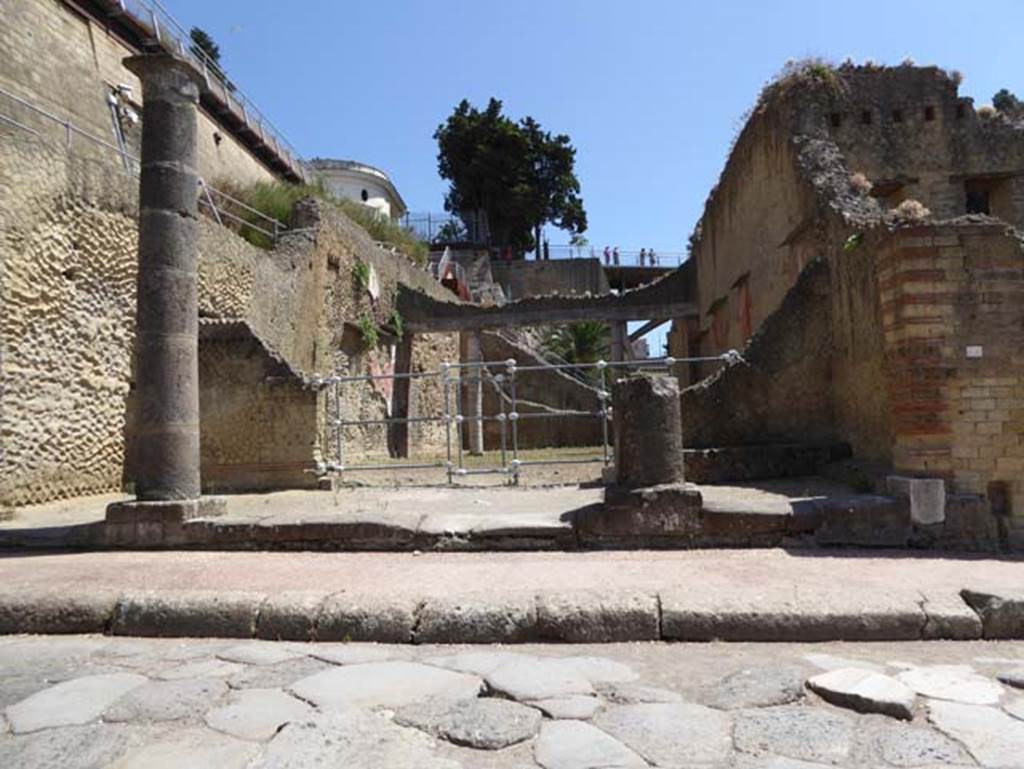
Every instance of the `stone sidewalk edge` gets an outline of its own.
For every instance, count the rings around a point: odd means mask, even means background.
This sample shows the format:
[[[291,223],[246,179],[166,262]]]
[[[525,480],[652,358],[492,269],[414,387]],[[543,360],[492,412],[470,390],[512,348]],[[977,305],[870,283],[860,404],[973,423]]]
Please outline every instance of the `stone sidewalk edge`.
[[[677,591],[552,591],[498,595],[445,595],[436,597],[316,592],[231,592],[208,590],[117,591],[106,590],[52,591],[35,590],[0,593],[0,634],[57,634],[90,633],[151,637],[214,637],[306,641],[409,643],[515,643],[538,642],[585,643],[641,641],[835,641],[1024,639],[1024,591],[961,590],[960,594],[922,595],[919,600],[894,600],[883,596],[855,599],[789,601],[782,603],[742,595],[717,604],[697,593]]]

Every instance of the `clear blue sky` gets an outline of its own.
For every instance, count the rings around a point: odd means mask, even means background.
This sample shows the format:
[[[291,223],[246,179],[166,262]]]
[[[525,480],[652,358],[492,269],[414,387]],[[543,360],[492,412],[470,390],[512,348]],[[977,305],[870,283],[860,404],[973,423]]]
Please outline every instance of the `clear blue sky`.
[[[577,166],[590,223],[589,240],[596,245],[651,246],[663,252],[682,250],[720,171],[740,116],[752,103],[762,85],[789,59],[813,55],[896,64],[909,56],[920,64],[936,64],[965,73],[962,92],[985,104],[1001,86],[1024,96],[1024,0],[990,0],[980,3],[946,0],[718,0],[713,2],[682,0],[393,0],[386,2],[347,0],[164,0],[166,7],[186,26],[202,26],[219,42],[226,70],[304,155],[357,159],[387,170],[412,210],[441,211],[445,186],[437,175],[433,132],[462,97],[482,106],[493,94],[514,118],[530,114],[549,130],[570,134],[578,151]],[[552,243],[566,242],[560,234],[551,234]]]

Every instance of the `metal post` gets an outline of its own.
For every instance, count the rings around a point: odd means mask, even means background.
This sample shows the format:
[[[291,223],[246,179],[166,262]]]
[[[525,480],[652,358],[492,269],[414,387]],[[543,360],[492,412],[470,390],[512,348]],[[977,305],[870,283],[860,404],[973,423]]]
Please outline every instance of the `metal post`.
[[[336,462],[338,469],[338,474],[339,482],[341,479],[341,471],[340,469],[343,465],[343,418],[341,402],[341,380],[335,379],[333,390],[334,400],[335,430],[335,448]]]
[[[462,398],[462,392],[464,384],[464,369],[460,368],[458,382],[455,393],[455,422],[457,429],[457,439],[456,443],[458,464],[457,465],[457,470],[460,474],[465,469],[464,465],[463,446],[463,431],[462,427],[464,420]]]
[[[501,410],[498,417],[500,432],[500,456],[501,468],[507,474],[508,472],[507,457],[507,409],[502,385],[504,381],[504,376],[500,374],[493,377],[498,395],[498,399]]]
[[[483,360],[481,337],[479,330],[471,330],[465,333],[465,361],[469,367],[462,370],[469,372],[467,392],[462,396],[469,400],[463,413],[469,420],[467,430],[467,445],[470,455],[481,456],[484,451],[483,420],[483,379],[485,366]]]
[[[513,359],[509,359],[506,364],[510,383],[510,398],[511,402],[510,406],[511,410],[509,416],[512,426],[511,430],[512,434],[512,484],[517,486],[519,482],[518,435],[518,417],[516,387],[516,361]]]
[[[609,442],[609,409],[608,405],[609,393],[607,383],[607,371],[604,361],[599,361],[598,368],[600,375],[600,389],[601,409],[602,431],[602,442],[603,464],[608,467],[610,461]]]
[[[452,443],[452,417],[450,403],[450,370],[448,362],[441,363],[441,378],[443,390],[444,416],[446,435],[446,472],[449,485],[453,484]]]

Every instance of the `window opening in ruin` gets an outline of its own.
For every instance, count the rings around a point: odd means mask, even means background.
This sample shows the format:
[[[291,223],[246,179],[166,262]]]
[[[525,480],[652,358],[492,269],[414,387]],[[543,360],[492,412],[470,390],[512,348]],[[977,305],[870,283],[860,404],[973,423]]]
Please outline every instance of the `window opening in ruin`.
[[[863,110],[861,113],[861,123],[865,125],[870,125],[872,122],[872,114],[870,110]]]
[[[935,118],[935,108],[932,106],[926,106],[924,109],[924,117],[925,121],[933,121]]]
[[[362,189],[361,192],[361,199],[363,202],[367,202],[369,197],[368,192],[366,189]]]
[[[971,214],[982,214],[987,215],[991,214],[990,187],[984,180],[968,180],[965,182],[966,200],[966,213]]]
[[[834,112],[830,114],[830,123],[833,128],[837,128],[841,127],[842,123],[842,116],[839,112]]]
[[[892,118],[893,122],[898,123],[903,123],[904,119],[903,111],[900,109],[896,109],[892,111]]]

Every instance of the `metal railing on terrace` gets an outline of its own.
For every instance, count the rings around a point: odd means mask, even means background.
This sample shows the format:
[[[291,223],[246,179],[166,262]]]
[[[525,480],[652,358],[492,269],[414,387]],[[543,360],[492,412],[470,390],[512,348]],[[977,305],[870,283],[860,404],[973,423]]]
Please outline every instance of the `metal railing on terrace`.
[[[123,146],[116,145],[76,125],[68,118],[60,117],[25,99],[0,88],[0,122],[24,131],[47,143],[58,143],[71,153],[75,148],[76,140],[83,140],[105,152],[115,155],[120,159],[125,173],[135,177],[140,171],[140,160]],[[229,221],[239,228],[247,228],[262,234],[274,243],[287,228],[285,224],[261,212],[232,196],[209,185],[200,177],[197,192],[200,205],[219,225]]]
[[[689,256],[684,252],[664,251],[649,249],[626,250],[609,248],[607,255],[604,249],[589,245],[584,246],[564,245],[551,245],[546,248],[541,247],[540,258],[559,259],[598,259],[606,266],[669,268],[680,267]]]
[[[223,69],[193,42],[189,33],[157,0],[100,0],[109,8],[112,15],[119,15],[130,20],[149,35],[151,42],[167,51],[189,59],[204,76],[208,90],[233,113],[235,117],[281,159],[302,181],[310,178],[307,166],[301,155],[278,128],[258,108],[227,76]]]

